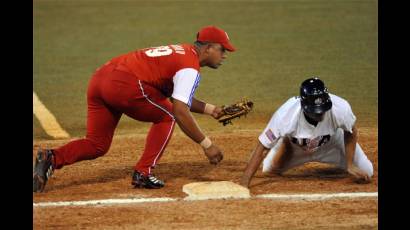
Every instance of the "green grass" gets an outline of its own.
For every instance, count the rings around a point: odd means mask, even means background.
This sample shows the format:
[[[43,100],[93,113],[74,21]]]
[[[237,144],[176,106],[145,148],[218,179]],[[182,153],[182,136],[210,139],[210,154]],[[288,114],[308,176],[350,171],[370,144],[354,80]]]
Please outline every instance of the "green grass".
[[[228,54],[228,59],[220,69],[214,70],[203,68],[201,84],[195,97],[217,104],[231,103],[245,95],[255,101],[255,111],[246,119],[241,119],[227,129],[254,128],[262,128],[272,114],[287,98],[298,94],[298,87],[303,80],[314,75],[322,78],[331,92],[348,100],[358,118],[359,125],[377,125],[378,53],[377,1],[318,0],[306,1],[106,1],[81,0],[61,1],[39,1],[35,0],[33,4],[33,53],[33,78],[34,89],[40,99],[57,118],[64,129],[74,136],[81,136],[85,134],[86,120],[86,93],[88,80],[95,69],[113,57],[140,48],[177,43],[188,43],[193,41],[199,28],[212,24],[219,26],[228,32],[233,44],[238,48],[237,52]],[[148,124],[137,122],[125,117],[121,120],[117,133],[126,132],[146,132]],[[222,130],[216,122],[197,115],[198,121],[204,130]],[[34,117],[33,119],[33,138],[48,138]]]

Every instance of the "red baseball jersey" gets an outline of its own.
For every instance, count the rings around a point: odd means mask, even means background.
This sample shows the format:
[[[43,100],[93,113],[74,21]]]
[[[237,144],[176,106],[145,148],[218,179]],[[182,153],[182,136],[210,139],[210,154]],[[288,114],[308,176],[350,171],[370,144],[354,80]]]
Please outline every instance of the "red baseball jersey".
[[[134,74],[138,80],[140,80],[160,90],[165,96],[169,97],[171,96],[182,101],[190,106],[193,94],[199,83],[200,77],[199,73],[200,69],[198,55],[192,44],[182,44],[180,45],[172,45],[148,48],[135,51],[113,58],[110,62],[117,64],[118,69]]]

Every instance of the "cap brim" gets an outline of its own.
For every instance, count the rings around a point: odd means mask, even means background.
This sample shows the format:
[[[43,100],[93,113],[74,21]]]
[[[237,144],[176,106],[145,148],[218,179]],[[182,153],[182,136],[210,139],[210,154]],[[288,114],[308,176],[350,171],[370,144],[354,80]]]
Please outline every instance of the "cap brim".
[[[230,52],[233,52],[237,49],[228,42],[227,43],[223,43],[221,44],[224,48]]]

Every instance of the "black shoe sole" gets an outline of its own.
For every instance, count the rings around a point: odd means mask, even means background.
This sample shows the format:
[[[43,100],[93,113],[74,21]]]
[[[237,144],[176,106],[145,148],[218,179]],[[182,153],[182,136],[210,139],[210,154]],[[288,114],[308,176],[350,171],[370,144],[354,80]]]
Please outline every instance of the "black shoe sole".
[[[34,175],[33,178],[33,192],[43,192],[43,191],[45,187],[46,183],[44,179],[37,175]]]
[[[165,186],[158,186],[148,185],[144,183],[138,183],[133,181],[131,184],[132,184],[134,188],[139,188],[154,189],[159,189]]]

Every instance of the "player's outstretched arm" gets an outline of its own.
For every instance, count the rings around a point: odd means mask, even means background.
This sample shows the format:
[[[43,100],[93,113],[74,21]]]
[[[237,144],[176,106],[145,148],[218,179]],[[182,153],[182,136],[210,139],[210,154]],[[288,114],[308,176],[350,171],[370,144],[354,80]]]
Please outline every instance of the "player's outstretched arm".
[[[216,119],[217,119],[223,115],[223,111],[222,107],[220,107],[210,104],[208,104],[195,98],[192,98],[192,102],[190,111],[193,112],[203,114],[207,114],[211,116]]]
[[[194,141],[202,146],[205,154],[208,158],[211,164],[217,164],[223,159],[223,155],[220,149],[215,145],[203,134],[191,113],[189,107],[184,103],[176,99],[173,99],[173,113],[179,126],[184,133]]]
[[[205,102],[199,100],[194,97],[193,96],[190,110],[192,112],[201,114],[204,113],[205,108],[206,104]]]
[[[357,183],[368,183],[372,180],[371,179],[367,173],[366,173],[353,164],[353,160],[356,147],[357,139],[358,139],[357,134],[357,130],[355,126],[353,126],[352,129],[352,133],[348,132],[349,131],[344,131],[345,153],[347,165],[347,170],[349,174],[353,175]]]
[[[253,150],[251,158],[247,165],[240,182],[241,185],[245,187],[249,187],[250,182],[256,171],[259,167],[262,161],[266,155],[268,153],[269,149],[263,146],[258,139],[255,149]]]

